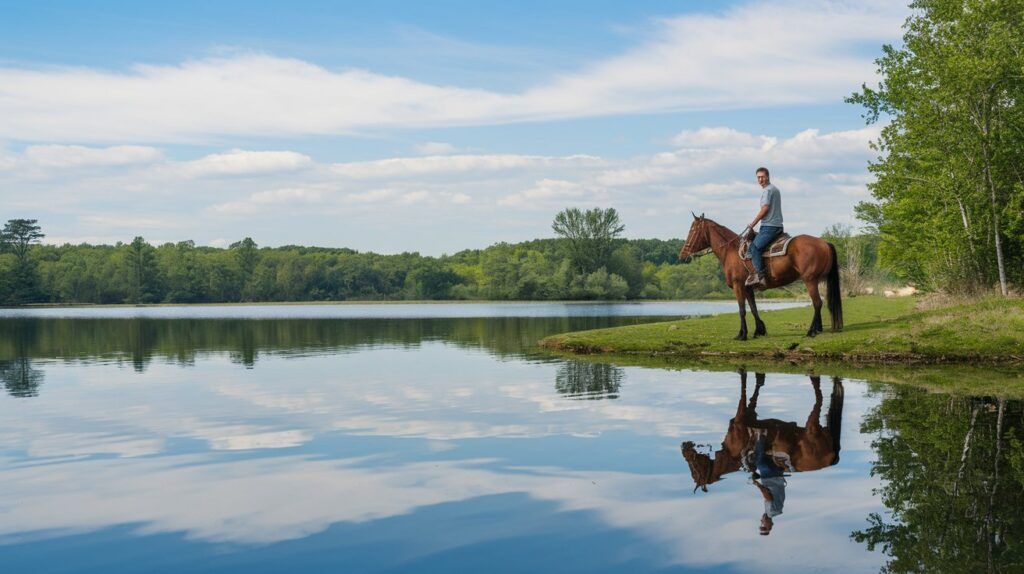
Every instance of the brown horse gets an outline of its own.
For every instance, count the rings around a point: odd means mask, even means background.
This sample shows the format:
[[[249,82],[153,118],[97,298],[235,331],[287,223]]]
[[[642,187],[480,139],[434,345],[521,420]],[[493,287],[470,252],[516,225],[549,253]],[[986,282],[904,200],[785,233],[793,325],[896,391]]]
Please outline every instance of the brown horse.
[[[823,331],[821,315],[822,300],[819,291],[819,282],[827,280],[827,298],[833,333],[843,329],[843,320],[837,256],[834,245],[819,238],[807,235],[798,235],[791,240],[786,255],[765,258],[766,289],[786,286],[800,279],[806,286],[814,307],[814,315],[806,336],[812,337]],[[754,289],[744,284],[750,272],[741,259],[738,251],[740,236],[725,227],[702,216],[695,216],[687,238],[678,258],[685,262],[708,251],[713,252],[720,261],[727,285],[733,289],[739,308],[741,325],[737,340],[747,340],[746,301],[750,306],[756,325],[754,337],[767,334],[765,325],[760,318],[756,307]]]
[[[830,402],[826,418],[826,425],[822,426],[820,421],[823,398],[820,386],[820,377],[810,376],[816,401],[803,427],[794,422],[787,422],[776,419],[757,419],[756,409],[759,392],[765,381],[764,373],[757,373],[755,390],[747,403],[747,372],[741,371],[741,394],[736,414],[730,421],[720,449],[716,451],[713,460],[709,455],[697,451],[693,442],[682,442],[681,449],[695,483],[695,491],[700,488],[707,492],[707,485],[718,481],[726,474],[740,470],[743,453],[752,448],[754,440],[752,430],[759,429],[764,430],[775,454],[786,453],[795,471],[800,472],[817,470],[837,464],[839,459],[841,426],[844,392],[841,380],[834,377]]]

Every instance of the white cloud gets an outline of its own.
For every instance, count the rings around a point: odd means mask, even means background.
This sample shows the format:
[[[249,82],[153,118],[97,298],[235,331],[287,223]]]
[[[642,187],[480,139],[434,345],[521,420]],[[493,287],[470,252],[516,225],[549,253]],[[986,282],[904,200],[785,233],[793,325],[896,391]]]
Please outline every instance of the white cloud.
[[[459,205],[464,205],[472,202],[472,197],[467,194],[463,193],[447,193],[449,194],[444,194],[451,203]]]
[[[433,155],[452,155],[458,153],[463,150],[453,144],[442,142],[425,142],[415,145],[414,150],[417,154],[430,156]]]
[[[87,147],[78,145],[33,145],[26,148],[23,155],[30,163],[43,168],[63,168],[105,166],[120,166],[136,164],[154,163],[164,159],[163,153],[156,148],[144,146],[117,146],[102,148]]]
[[[81,215],[78,219],[85,227],[98,227],[106,229],[126,229],[141,233],[153,229],[170,229],[182,227],[182,222],[174,217],[168,218],[142,217],[129,215],[97,214]]]
[[[758,136],[753,134],[741,132],[727,127],[704,127],[697,130],[689,130],[681,132],[673,138],[672,143],[679,148],[708,149],[723,148],[752,147],[766,150],[775,145],[778,139],[765,136]]]
[[[403,204],[411,204],[420,203],[429,200],[431,197],[429,192],[420,190],[403,194],[398,201]]]
[[[343,201],[351,203],[376,203],[390,199],[395,196],[395,191],[391,189],[372,189],[368,191],[359,193],[352,193],[344,196]]]
[[[511,170],[527,168],[576,166],[600,163],[600,158],[587,155],[576,155],[561,157],[518,155],[456,155],[450,156],[408,157],[361,162],[342,163],[331,165],[331,171],[335,174],[354,179],[372,179],[402,177],[416,177],[427,175],[450,173]]]
[[[317,203],[323,201],[324,195],[323,190],[302,188],[284,188],[275,190],[254,193],[250,197],[250,201],[261,204],[300,203]]]
[[[506,196],[498,200],[498,205],[511,206],[528,206],[547,203],[553,201],[561,201],[578,199],[584,196],[586,192],[585,186],[577,182],[561,180],[544,179],[539,181],[532,187],[522,192]]]
[[[187,177],[198,178],[212,176],[238,176],[262,174],[277,172],[301,170],[312,166],[312,159],[305,155],[290,151],[251,151],[235,149],[224,153],[211,154],[196,160],[182,163],[176,166],[179,173]]]
[[[759,166],[768,166],[774,176],[785,171],[843,167],[861,175],[866,173],[866,162],[873,156],[868,144],[880,135],[880,127],[874,126],[863,129],[823,133],[816,129],[806,129],[789,138],[778,138],[742,132],[727,128],[704,128],[691,132],[684,132],[674,140],[685,147],[674,152],[657,154],[646,161],[635,162],[629,166],[604,171],[596,178],[599,183],[610,186],[636,186],[680,179],[691,181],[695,178],[706,179],[709,175],[726,171],[747,175],[753,180],[753,172]],[[785,170],[775,170],[777,166]]]
[[[0,68],[4,97],[0,102],[0,138],[28,141],[195,141],[219,136],[260,135],[343,134],[365,129],[488,124],[675,110],[735,109],[838,101],[855,87],[876,77],[874,63],[861,47],[897,41],[907,9],[900,3],[873,1],[857,3],[817,0],[783,0],[740,5],[717,14],[692,14],[656,21],[648,40],[623,53],[551,79],[538,79],[534,87],[518,93],[504,93],[484,88],[456,88],[355,69],[330,70],[310,62],[261,54],[247,54],[190,61],[175,65],[137,65],[125,73],[83,68]]]

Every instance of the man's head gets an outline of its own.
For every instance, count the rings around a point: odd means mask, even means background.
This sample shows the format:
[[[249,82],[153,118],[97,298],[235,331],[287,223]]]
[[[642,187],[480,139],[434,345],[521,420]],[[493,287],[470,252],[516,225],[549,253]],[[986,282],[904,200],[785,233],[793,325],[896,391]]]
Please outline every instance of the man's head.
[[[761,187],[767,186],[770,182],[770,177],[769,170],[764,167],[759,167],[755,172],[758,182]]]
[[[759,534],[765,536],[769,535],[773,526],[773,522],[771,518],[766,514],[762,514],[759,529]]]

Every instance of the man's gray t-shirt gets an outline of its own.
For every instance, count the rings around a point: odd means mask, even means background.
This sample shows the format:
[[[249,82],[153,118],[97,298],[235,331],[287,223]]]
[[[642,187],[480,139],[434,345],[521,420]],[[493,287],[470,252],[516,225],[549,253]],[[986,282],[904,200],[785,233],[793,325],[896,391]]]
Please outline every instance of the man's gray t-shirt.
[[[765,513],[770,518],[778,515],[782,513],[785,500],[785,490],[786,482],[784,478],[780,476],[778,477],[769,477],[761,479],[760,483],[772,493],[772,500],[764,500]]]
[[[761,221],[761,224],[776,227],[783,227],[783,220],[781,204],[781,195],[779,189],[770,183],[764,187],[760,201],[761,206],[769,206],[769,210]]]

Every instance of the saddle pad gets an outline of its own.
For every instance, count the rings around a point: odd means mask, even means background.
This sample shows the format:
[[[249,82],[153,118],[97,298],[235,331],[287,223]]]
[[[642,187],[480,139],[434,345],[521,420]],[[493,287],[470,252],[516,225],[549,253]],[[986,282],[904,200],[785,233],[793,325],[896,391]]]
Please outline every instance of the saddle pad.
[[[783,256],[787,254],[789,244],[794,237],[786,233],[781,233],[763,252],[763,257],[772,257]],[[746,260],[750,260],[749,251],[750,239],[744,238],[740,240],[739,251],[741,259]]]

